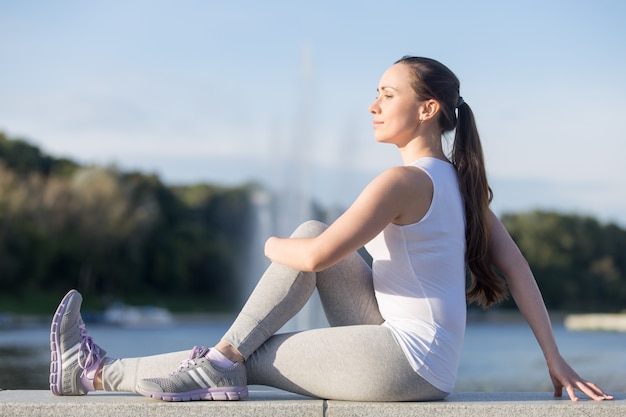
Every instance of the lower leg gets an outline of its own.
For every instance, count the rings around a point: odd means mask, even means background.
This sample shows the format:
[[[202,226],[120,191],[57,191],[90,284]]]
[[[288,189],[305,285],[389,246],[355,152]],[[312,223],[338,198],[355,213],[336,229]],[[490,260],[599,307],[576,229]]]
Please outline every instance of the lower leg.
[[[281,264],[273,263],[266,270],[246,303],[230,328],[216,347],[219,351],[234,362],[242,361],[248,357],[269,338],[275,334],[281,327],[300,311],[312,295],[316,285],[316,274],[312,272],[302,272]],[[327,227],[319,222],[309,221],[298,227],[291,237],[313,237],[318,235]]]
[[[182,351],[144,357],[119,359],[108,358],[104,361],[99,370],[100,377],[94,381],[94,388],[108,391],[125,392],[135,392],[135,388],[138,381],[142,379],[161,376],[167,372],[177,369],[181,362],[188,358],[190,351]]]

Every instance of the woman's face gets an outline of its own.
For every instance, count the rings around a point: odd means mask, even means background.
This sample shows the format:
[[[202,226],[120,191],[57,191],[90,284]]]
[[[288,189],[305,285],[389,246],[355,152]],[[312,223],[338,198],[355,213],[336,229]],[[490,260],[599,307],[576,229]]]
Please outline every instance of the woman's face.
[[[374,138],[379,142],[395,144],[401,148],[415,137],[420,124],[419,117],[420,104],[411,85],[412,76],[409,67],[401,63],[394,65],[385,71],[381,78],[377,91],[378,95],[377,99],[370,105],[369,110],[373,115]]]

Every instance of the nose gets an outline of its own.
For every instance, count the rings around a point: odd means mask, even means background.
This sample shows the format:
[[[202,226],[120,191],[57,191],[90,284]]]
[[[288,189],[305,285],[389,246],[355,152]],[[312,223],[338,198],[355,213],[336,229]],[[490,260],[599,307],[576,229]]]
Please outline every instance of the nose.
[[[378,97],[369,107],[368,109],[371,114],[376,114],[380,113],[380,107],[378,103],[379,101]]]

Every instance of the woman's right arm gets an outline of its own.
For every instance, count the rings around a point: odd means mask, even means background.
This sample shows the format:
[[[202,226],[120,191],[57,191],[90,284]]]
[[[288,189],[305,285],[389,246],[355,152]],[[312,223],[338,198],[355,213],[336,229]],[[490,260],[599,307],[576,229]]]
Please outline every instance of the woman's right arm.
[[[491,236],[490,251],[493,264],[505,275],[511,293],[520,311],[529,324],[543,352],[554,387],[554,396],[562,396],[562,388],[565,388],[571,400],[578,400],[573,390],[578,389],[594,400],[613,399],[594,384],[581,378],[562,357],[557,346],[547,311],[535,279],[527,262],[518,247],[495,214],[490,213],[490,224]]]
[[[351,206],[319,236],[314,238],[286,238],[270,237],[265,243],[265,255],[272,261],[303,271],[318,271],[328,268],[372,239],[390,223],[399,219],[410,204],[417,199],[422,199],[430,206],[432,183],[430,179],[423,171],[402,167],[395,167],[386,171],[370,182]]]

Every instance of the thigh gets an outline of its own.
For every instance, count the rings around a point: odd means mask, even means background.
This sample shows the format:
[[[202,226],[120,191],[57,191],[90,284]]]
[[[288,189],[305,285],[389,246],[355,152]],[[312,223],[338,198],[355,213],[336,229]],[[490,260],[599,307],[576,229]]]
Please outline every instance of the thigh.
[[[441,399],[447,395],[426,382],[414,372],[390,331],[385,326],[369,325],[326,328],[273,336],[250,357],[246,363],[248,371],[248,383],[266,385],[306,395],[328,399],[359,401],[412,401]]]
[[[367,263],[358,253],[354,252],[326,270],[315,273],[315,282],[326,317],[331,326],[340,326],[370,324],[382,324],[384,320],[380,314],[374,292],[372,272],[371,268]],[[299,226],[291,237],[314,237],[324,232],[328,226],[320,222],[314,221],[308,221]]]
[[[316,284],[322,305],[330,326],[341,326],[375,324],[382,324],[384,320],[380,313],[375,295],[371,268],[358,253],[354,252],[335,265],[323,271],[317,273],[317,280]]]

